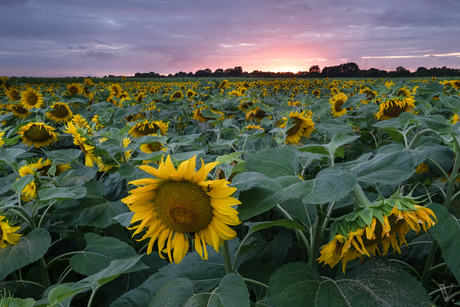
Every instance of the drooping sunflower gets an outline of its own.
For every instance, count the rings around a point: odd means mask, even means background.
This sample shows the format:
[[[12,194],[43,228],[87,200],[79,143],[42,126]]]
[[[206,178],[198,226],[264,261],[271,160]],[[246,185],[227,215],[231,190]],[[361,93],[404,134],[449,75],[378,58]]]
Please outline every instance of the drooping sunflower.
[[[64,132],[72,135],[74,140],[74,144],[79,146],[82,151],[85,155],[85,166],[92,167],[94,162],[98,163],[99,159],[94,153],[95,146],[89,139],[89,135],[88,131],[83,128],[77,128],[73,123],[69,121],[66,128],[68,130],[63,130]]]
[[[348,99],[346,95],[342,93],[338,93],[340,94],[335,95],[329,99],[329,103],[331,107],[332,113],[334,117],[340,117],[346,114],[347,110],[346,108],[342,108],[343,105],[346,101]]]
[[[72,83],[67,85],[67,93],[71,95],[80,95],[84,94],[84,87],[79,83]]]
[[[11,88],[7,90],[6,89],[5,93],[8,98],[9,96],[9,100],[12,101],[17,101],[21,99],[19,91],[15,88]]]
[[[183,92],[179,90],[177,91],[170,96],[170,100],[178,99],[182,99],[184,96]]]
[[[48,118],[58,123],[60,123],[68,121],[73,115],[73,114],[69,107],[67,103],[64,103],[58,102],[53,104],[51,107],[53,110],[46,112],[47,119]]]
[[[43,158],[40,158],[38,162],[36,163],[29,164],[28,166],[36,170],[40,176],[48,176],[48,173],[53,163],[50,159],[47,159],[47,160],[43,162]],[[56,164],[55,167],[55,171],[53,176],[58,176],[66,170],[70,169],[71,168],[70,164]]]
[[[135,224],[131,229],[135,230],[133,236],[146,230],[141,240],[150,238],[146,254],[151,254],[154,243],[158,237],[158,249],[160,257],[164,258],[163,253],[167,253],[169,260],[179,263],[187,253],[189,246],[189,239],[193,238],[195,249],[203,259],[208,259],[206,244],[212,245],[217,252],[224,241],[233,239],[236,235],[235,231],[227,225],[239,225],[238,211],[231,206],[240,204],[240,201],[230,196],[235,192],[236,188],[228,187],[229,182],[224,179],[220,180],[206,180],[209,171],[216,166],[218,162],[206,164],[202,163],[202,167],[195,172],[196,161],[195,156],[188,160],[181,163],[177,169],[173,165],[169,155],[165,161],[160,162],[158,169],[146,165],[138,167],[157,178],[156,179],[148,178],[136,180],[129,183],[142,186],[132,190],[130,195],[122,199],[134,213],[131,223]]]
[[[59,134],[55,132],[52,132],[56,129],[43,123],[34,123],[32,122],[20,128],[18,134],[20,134],[23,140],[23,143],[28,145],[29,147],[33,144],[36,149],[42,146],[50,145],[58,140],[57,137]]]
[[[0,248],[5,248],[7,247],[7,243],[9,244],[16,245],[22,235],[23,234],[18,234],[14,232],[16,232],[22,227],[20,226],[13,227],[9,224],[9,220],[4,221],[6,217],[2,215],[0,215]]]
[[[221,112],[219,111],[215,111],[211,109],[208,109],[208,107],[202,107],[193,111],[193,119],[197,120],[200,122],[206,122],[209,120],[216,120],[215,118],[211,117],[206,117],[202,115],[202,111],[206,109],[215,114],[219,114],[220,116],[218,120],[224,120],[222,119],[226,116]]]
[[[24,108],[23,109],[21,102],[20,104],[14,105],[10,105],[9,109],[10,108],[14,116],[18,118],[23,119],[27,118],[27,116],[31,114],[31,112]]]
[[[145,119],[143,122],[137,123],[129,130],[129,134],[134,138],[155,134],[159,129],[161,133],[163,136],[167,133],[168,128],[168,124],[161,121],[151,121],[151,122]]]
[[[292,111],[289,116],[294,126],[288,129],[286,133],[286,142],[295,144],[299,142],[302,136],[305,137],[310,137],[311,133],[315,128],[314,123],[311,118],[313,114],[309,111],[305,116],[305,110],[300,113]],[[278,126],[285,129],[288,120],[285,116],[283,119],[283,123]]]
[[[247,112],[245,118],[248,121],[255,120],[260,123],[264,117],[267,117],[272,118],[268,114],[259,107],[258,106],[248,111]]]
[[[387,199],[380,198],[375,201],[372,206],[366,209],[371,209],[373,216],[366,222],[362,216],[360,211],[354,212],[335,222],[331,226],[331,235],[334,235],[333,239],[327,244],[322,247],[318,260],[333,267],[341,261],[343,265],[342,269],[345,274],[346,263],[358,257],[362,259],[364,255],[369,257],[377,255],[386,255],[390,247],[399,253],[401,252],[400,247],[404,244],[408,245],[404,236],[413,229],[417,234],[422,228],[425,232],[435,224],[436,217],[431,209],[417,205],[417,201],[409,195],[405,196],[401,196],[399,191]]]
[[[21,99],[22,107],[29,109],[36,107],[36,108],[40,108],[44,101],[43,96],[38,90],[30,87],[29,86],[26,90],[21,92]]]
[[[398,117],[401,113],[406,112],[414,113],[415,106],[414,103],[415,99],[408,97],[392,97],[385,101],[380,103],[379,108],[380,106],[379,112],[375,114],[376,118],[379,120],[385,120]]]
[[[123,90],[120,84],[116,83],[112,84],[111,84],[108,89],[110,90],[111,95],[112,95],[118,98],[123,94]]]
[[[38,194],[38,188],[39,184],[38,173],[33,165],[32,166],[28,164],[21,167],[18,172],[19,172],[20,177],[23,177],[27,175],[32,175],[34,176],[34,180],[33,180],[28,184],[27,184],[21,192],[21,200],[28,202],[32,199],[33,199],[37,198]]]

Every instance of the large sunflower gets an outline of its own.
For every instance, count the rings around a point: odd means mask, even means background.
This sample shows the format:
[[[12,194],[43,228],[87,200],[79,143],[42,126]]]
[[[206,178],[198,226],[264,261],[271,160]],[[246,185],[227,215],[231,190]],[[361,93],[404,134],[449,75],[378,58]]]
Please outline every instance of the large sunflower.
[[[195,171],[196,162],[195,157],[181,163],[177,169],[173,165],[169,155],[165,162],[161,161],[158,169],[148,166],[138,167],[157,178],[146,178],[133,181],[129,184],[143,185],[131,191],[131,195],[121,200],[135,213],[130,223],[137,223],[130,229],[135,229],[133,236],[147,229],[141,240],[150,238],[146,254],[150,254],[157,237],[159,255],[163,258],[163,252],[167,253],[169,260],[179,264],[189,249],[189,239],[194,240],[194,247],[203,259],[207,259],[207,253],[206,244],[212,245],[217,252],[224,241],[233,239],[236,235],[235,231],[227,225],[239,225],[238,211],[231,206],[240,204],[240,201],[230,196],[235,192],[236,188],[228,187],[229,182],[225,180],[218,180],[206,181],[207,173],[219,163],[217,162],[206,164],[202,162],[202,166],[199,170]]]
[[[142,121],[144,122],[137,123],[129,130],[129,134],[134,138],[148,135],[152,135],[155,134],[159,129],[160,131],[163,136],[167,133],[168,128],[168,124],[161,121],[153,121],[151,122],[147,120]]]
[[[303,113],[291,111],[289,118],[292,119],[294,126],[289,129],[286,133],[287,134],[286,138],[286,142],[295,144],[299,142],[302,136],[306,137],[310,137],[311,133],[315,128],[314,123],[311,118],[312,114],[310,111],[306,116],[304,115],[306,111],[304,109]],[[283,122],[280,126],[281,128],[285,128],[288,121],[287,118],[283,118]]]
[[[386,255],[390,246],[400,254],[400,245],[407,244],[405,236],[411,229],[418,233],[422,228],[425,232],[436,223],[430,216],[436,218],[432,210],[415,204],[419,203],[409,196],[402,197],[399,192],[387,199],[380,198],[373,203],[372,207],[368,207],[374,215],[367,222],[362,218],[365,214],[360,211],[347,215],[345,218],[332,224],[331,230],[335,229],[337,232],[332,231],[335,235],[331,242],[322,247],[318,260],[333,267],[341,261],[343,265],[343,271],[345,273],[346,263],[358,257],[361,259],[364,255],[369,256],[378,254]],[[399,239],[395,239],[397,234]]]
[[[414,109],[415,107],[414,103],[415,99],[408,97],[394,97],[396,98],[391,98],[379,104],[380,109],[378,113],[375,115],[378,120],[385,120],[398,117],[401,113],[406,112],[414,113]]]
[[[21,93],[21,97],[22,107],[29,109],[34,108],[32,107],[40,108],[44,101],[43,96],[37,89],[34,89],[30,87],[23,91]]]
[[[36,148],[43,146],[49,145],[58,140],[57,137],[58,133],[52,132],[56,129],[43,123],[34,123],[32,122],[20,128],[18,134],[20,134],[23,140],[23,143],[28,145],[30,147],[32,144]]]
[[[4,248],[8,246],[7,245],[6,243],[15,245],[16,244],[17,244],[22,234],[16,234],[15,232],[19,230],[21,227],[19,226],[13,227],[10,225],[8,220],[4,221],[6,217],[2,215],[0,215],[0,248]]]
[[[342,108],[343,104],[346,102],[347,98],[346,94],[340,93],[337,95],[335,95],[329,99],[329,103],[331,107],[333,116],[336,117],[340,117],[346,114],[347,110],[346,108]]]
[[[69,107],[67,103],[62,103],[58,102],[53,104],[51,107],[53,110],[46,112],[46,116],[50,119],[58,123],[65,122],[70,119],[73,115],[73,114]]]

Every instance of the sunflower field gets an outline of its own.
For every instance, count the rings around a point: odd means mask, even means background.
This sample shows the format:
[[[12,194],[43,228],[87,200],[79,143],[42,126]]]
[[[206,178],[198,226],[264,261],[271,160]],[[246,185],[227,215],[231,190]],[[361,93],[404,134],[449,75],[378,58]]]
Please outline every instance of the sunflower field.
[[[165,79],[154,81],[133,78],[27,82],[20,79],[2,77],[0,83],[0,306],[20,307],[49,306],[147,307],[152,306],[255,306],[259,307],[334,306],[460,306],[460,80],[450,79],[245,79]]]

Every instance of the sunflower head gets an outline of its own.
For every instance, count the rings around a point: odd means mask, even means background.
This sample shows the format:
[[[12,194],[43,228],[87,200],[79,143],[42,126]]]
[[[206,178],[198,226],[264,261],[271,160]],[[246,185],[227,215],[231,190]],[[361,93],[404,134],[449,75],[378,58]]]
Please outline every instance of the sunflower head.
[[[348,99],[346,95],[342,93],[340,93],[330,98],[329,103],[331,107],[332,113],[334,117],[340,117],[346,114],[347,110],[346,108],[342,108],[346,101]]]
[[[180,90],[178,91],[177,91],[170,96],[170,100],[173,101],[175,99],[182,99],[184,96],[183,92]]]
[[[43,96],[38,90],[31,87],[28,87],[26,90],[21,92],[21,99],[22,107],[29,109],[36,107],[36,108],[40,108],[44,101]]]
[[[0,216],[0,248],[6,248],[9,244],[16,245],[22,235],[23,234],[18,234],[14,232],[17,232],[20,228],[20,226],[12,227],[12,226],[6,218],[5,216],[1,215]]]
[[[331,226],[331,241],[326,245],[322,247],[318,260],[333,267],[342,260],[344,273],[347,262],[358,257],[387,254],[390,247],[400,253],[400,245],[407,244],[405,236],[408,232],[413,230],[417,233],[422,229],[426,231],[435,224],[436,217],[431,209],[418,205],[418,201],[410,195],[402,196],[399,191],[387,199],[380,197],[370,206],[360,208],[356,211],[347,215],[336,221]]]
[[[301,137],[310,137],[311,133],[315,128],[314,123],[311,118],[313,114],[309,111],[306,115],[305,110],[301,112],[296,112],[292,111],[289,116],[289,119],[291,119],[294,126],[290,128],[286,132],[286,143],[292,143],[296,144],[300,141]],[[283,123],[279,125],[281,128],[285,128],[288,121],[287,117],[283,118]]]
[[[152,135],[155,134],[159,129],[162,135],[164,135],[167,133],[168,128],[168,124],[161,121],[152,121],[144,120],[143,122],[139,122],[134,125],[129,131],[129,134],[134,138],[148,135]]]
[[[67,85],[67,93],[70,95],[80,95],[84,94],[84,87],[79,83],[72,83]]]
[[[51,105],[52,110],[46,112],[47,117],[52,120],[58,123],[60,123],[65,122],[71,118],[72,118],[73,114],[69,107],[67,103],[63,103],[57,102],[58,103],[53,103],[52,107]]]
[[[34,123],[32,122],[20,128],[18,134],[20,134],[23,140],[24,144],[26,144],[30,147],[32,145],[37,148],[43,146],[50,145],[57,141],[57,137],[58,133],[52,131],[56,129],[43,123]]]
[[[401,113],[406,112],[414,113],[415,106],[414,103],[415,99],[408,97],[392,97],[380,103],[379,108],[379,112],[375,114],[376,118],[379,120],[385,120],[398,117]]]
[[[19,91],[15,88],[11,88],[7,90],[6,89],[5,93],[7,97],[8,97],[10,101],[17,101],[21,99],[21,97]]]
[[[226,240],[231,240],[236,236],[236,232],[227,225],[239,225],[238,212],[232,207],[241,203],[231,196],[236,188],[227,187],[229,183],[225,180],[207,180],[208,172],[218,164],[218,162],[205,164],[201,160],[201,168],[195,171],[196,161],[195,157],[181,163],[176,170],[169,155],[165,161],[160,162],[158,169],[146,165],[138,167],[154,177],[136,180],[129,183],[142,186],[130,191],[131,195],[121,200],[135,213],[131,221],[134,226],[130,229],[135,230],[133,236],[144,231],[144,236],[139,240],[150,239],[147,250],[147,254],[151,253],[154,244],[158,237],[158,251],[161,257],[166,253],[171,262],[179,263],[188,251],[190,238],[194,237],[195,249],[203,259],[207,259],[206,243],[213,246],[217,252],[219,247]]]

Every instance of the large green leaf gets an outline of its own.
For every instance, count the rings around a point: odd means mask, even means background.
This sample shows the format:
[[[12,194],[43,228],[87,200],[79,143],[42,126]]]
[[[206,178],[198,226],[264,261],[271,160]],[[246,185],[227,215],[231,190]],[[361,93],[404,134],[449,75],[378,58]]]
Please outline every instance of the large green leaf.
[[[70,258],[70,265],[76,272],[87,276],[95,274],[110,265],[112,260],[133,257],[137,255],[134,249],[127,244],[113,237],[103,237],[93,233],[86,233],[85,237],[87,244],[84,250],[79,254],[75,255]]]
[[[57,187],[59,188],[54,187],[56,188],[52,188],[40,189],[39,194],[40,200],[53,200],[74,199],[79,199],[85,196],[88,190],[84,187]]]
[[[433,203],[429,207],[434,213],[437,219],[437,223],[428,230],[438,242],[441,248],[442,255],[447,265],[459,282],[460,282],[460,259],[459,255],[460,247],[460,220],[452,215],[441,205]]]
[[[358,164],[350,169],[351,171],[357,173],[359,181],[370,183],[395,184],[408,179],[414,172],[414,166],[409,151],[403,149],[396,146],[389,145],[381,148],[377,154],[372,159]]]
[[[238,191],[242,191],[247,190],[253,187],[257,187],[271,190],[279,192],[283,190],[282,186],[276,181],[272,179],[261,173],[255,172],[245,172],[236,175],[232,181],[232,186],[237,188]]]
[[[323,170],[318,173],[315,179],[296,183],[286,188],[284,200],[296,198],[301,198],[303,203],[310,204],[320,204],[339,200],[349,193],[357,183],[357,179],[356,174],[341,167],[332,167]]]
[[[21,193],[24,188],[30,183],[34,180],[34,176],[30,174],[20,178],[16,181],[12,183],[11,188],[14,191],[18,193]]]
[[[266,150],[249,157],[247,160],[246,171],[251,172],[258,172],[263,174],[270,178],[274,178],[282,176],[288,176],[297,175],[299,163],[299,155],[296,149],[288,147],[281,148],[278,148]]]
[[[13,307],[33,307],[35,303],[34,299],[30,298],[26,299],[13,298],[3,297],[5,298],[0,298],[0,306]]]
[[[374,257],[362,263],[358,270],[350,277],[344,276],[348,279],[334,280],[321,277],[315,269],[302,262],[288,263],[276,271],[270,279],[270,296],[276,303],[277,307],[292,306],[332,306],[336,307],[345,306],[359,307],[364,306],[419,306],[430,304],[429,297],[419,281],[414,277],[400,268],[378,258]]]
[[[10,245],[0,250],[0,281],[12,272],[38,260],[40,258],[44,256],[51,244],[51,237],[48,231],[42,228],[32,230],[29,234],[20,238],[18,244],[14,245]]]
[[[239,219],[243,221],[267,211],[274,207],[283,200],[284,191],[280,192],[274,191],[270,189],[266,189],[257,187],[255,187],[246,191],[242,191],[239,195],[239,199],[242,203],[242,205],[238,206],[239,215]]]
[[[241,276],[236,273],[231,273],[224,276],[219,283],[219,286],[211,292],[207,292],[194,294],[194,290],[192,282],[190,280],[183,278],[173,280],[160,290],[150,304],[150,307],[162,306],[166,307],[187,306],[212,306],[231,307],[235,306],[242,307],[250,306],[249,293]]]

